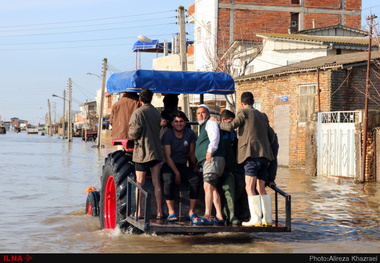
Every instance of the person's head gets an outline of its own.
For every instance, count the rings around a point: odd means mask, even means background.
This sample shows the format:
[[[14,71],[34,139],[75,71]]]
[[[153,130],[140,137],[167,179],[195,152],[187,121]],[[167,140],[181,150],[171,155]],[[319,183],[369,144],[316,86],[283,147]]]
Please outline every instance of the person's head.
[[[151,103],[153,95],[153,92],[150,90],[146,88],[144,88],[140,91],[139,96],[139,98],[141,102],[145,104],[147,103]]]
[[[241,103],[243,107],[246,106],[250,106],[254,104],[254,97],[252,93],[250,92],[244,92],[243,94],[242,92],[241,99]]]
[[[181,111],[177,111],[173,116],[172,126],[175,131],[183,131],[186,125],[186,118],[187,120],[185,113]]]
[[[127,92],[123,94],[123,97],[125,97],[135,100],[137,100],[138,102],[139,98],[139,94],[138,96],[137,92]]]
[[[164,106],[164,107],[169,109],[176,108],[178,107],[178,103],[179,99],[178,98],[178,94],[169,94],[165,95],[165,96],[163,100]]]
[[[197,117],[199,124],[203,124],[210,115],[209,107],[207,105],[203,104],[202,104],[198,106],[197,113]]]
[[[232,112],[228,110],[224,110],[221,114],[221,121],[224,122],[228,123],[233,121],[235,117],[235,114]]]

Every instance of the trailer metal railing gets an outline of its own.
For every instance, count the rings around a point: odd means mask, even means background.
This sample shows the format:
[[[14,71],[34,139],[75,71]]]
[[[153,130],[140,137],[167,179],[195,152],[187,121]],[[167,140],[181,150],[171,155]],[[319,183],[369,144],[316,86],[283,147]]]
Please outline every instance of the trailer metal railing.
[[[149,192],[138,185],[132,178],[128,177],[127,180],[127,191],[125,203],[126,204],[125,219],[118,224],[124,226],[126,223],[144,232],[174,233],[190,233],[235,232],[291,232],[291,196],[275,186],[270,187],[275,191],[275,207],[274,211],[275,215],[274,223],[274,227],[249,227],[217,226],[195,226],[188,223],[179,222],[178,225],[162,223],[158,224],[155,221],[157,220],[151,220],[151,198]],[[285,198],[285,224],[279,223],[279,195]],[[138,212],[138,208],[140,205],[140,198],[141,200],[141,213],[139,218]]]

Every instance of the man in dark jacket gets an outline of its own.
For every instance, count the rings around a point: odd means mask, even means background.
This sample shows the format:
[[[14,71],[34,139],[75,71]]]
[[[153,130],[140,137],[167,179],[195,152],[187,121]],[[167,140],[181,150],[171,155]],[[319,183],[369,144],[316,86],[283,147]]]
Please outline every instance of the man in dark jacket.
[[[253,107],[254,99],[252,92],[244,92],[241,96],[241,104],[243,109],[239,110],[234,120],[231,123],[221,122],[219,127],[223,130],[232,131],[238,127],[238,142],[237,159],[238,163],[244,165],[245,174],[246,190],[248,197],[248,201],[251,217],[250,222],[243,222],[243,226],[272,226],[271,211],[271,202],[270,195],[267,195],[265,189],[265,182],[268,177],[268,165],[274,158],[271,146],[275,137],[273,129],[269,125],[268,117]],[[259,195],[256,195],[255,189],[257,182]]]
[[[133,161],[135,162],[136,178],[137,184],[142,187],[145,183],[145,178],[146,172],[150,169],[152,176],[157,206],[157,218],[159,219],[163,218],[162,205],[162,191],[160,183],[160,162],[162,161],[163,157],[162,149],[159,136],[160,130],[161,115],[157,109],[151,104],[153,93],[148,89],[142,89],[139,95],[139,99],[142,106],[133,112],[129,124],[129,138],[134,140],[134,144]]]

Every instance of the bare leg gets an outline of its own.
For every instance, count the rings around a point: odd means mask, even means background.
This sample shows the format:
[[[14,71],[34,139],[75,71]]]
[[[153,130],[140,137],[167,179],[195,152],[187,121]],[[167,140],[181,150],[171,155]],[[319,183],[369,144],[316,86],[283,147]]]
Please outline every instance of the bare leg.
[[[197,200],[198,199],[190,199],[190,203],[189,214],[190,217],[194,212],[196,206]]]
[[[221,201],[220,196],[216,187],[213,187],[213,201],[215,208],[216,212],[216,216],[218,220],[223,220],[223,216],[221,206]]]
[[[158,164],[151,168],[152,180],[154,187],[155,196],[157,205],[157,217],[161,217],[163,216],[162,207],[162,191],[160,181],[160,163],[158,163]]]
[[[138,186],[143,187],[145,183],[145,178],[146,172],[144,171],[136,171],[136,182]],[[139,199],[139,207],[137,209],[137,217],[140,217],[141,213],[141,206],[142,198],[142,194],[139,195],[139,192],[136,187],[136,200]]]
[[[174,200],[166,200],[166,205],[167,203],[169,215],[175,213],[174,204]]]
[[[260,179],[258,179],[257,182],[257,190],[260,196],[261,195],[265,195],[267,194],[265,188],[265,181]]]
[[[245,178],[246,186],[246,191],[248,196],[252,196],[256,195],[255,190],[257,178],[256,176],[247,176],[246,174]]]
[[[211,220],[211,216],[213,201],[213,189],[212,185],[206,182],[204,183],[205,199],[205,210],[204,217],[208,220],[210,221]]]

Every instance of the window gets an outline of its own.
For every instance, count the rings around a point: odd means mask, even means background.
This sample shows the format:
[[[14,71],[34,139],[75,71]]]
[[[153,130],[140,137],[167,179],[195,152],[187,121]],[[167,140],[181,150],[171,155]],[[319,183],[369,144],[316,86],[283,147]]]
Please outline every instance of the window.
[[[300,5],[300,1],[298,0],[291,0],[291,4],[295,4]]]
[[[197,29],[197,41],[200,43],[202,41],[201,36],[201,29],[199,26]]]
[[[290,29],[291,33],[295,33],[295,32],[299,31],[298,24],[299,26],[299,13],[291,13],[291,22]]]
[[[310,85],[300,85],[299,88],[299,97],[298,110],[299,122],[306,122],[308,117],[313,113],[315,112],[316,96],[316,87],[315,83]]]
[[[253,107],[258,110],[261,111],[261,99],[257,99],[255,98],[254,102]]]
[[[208,41],[211,37],[211,22],[208,22],[206,26],[206,38]]]

